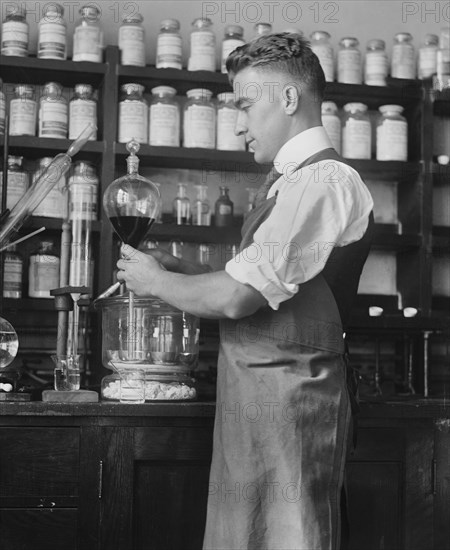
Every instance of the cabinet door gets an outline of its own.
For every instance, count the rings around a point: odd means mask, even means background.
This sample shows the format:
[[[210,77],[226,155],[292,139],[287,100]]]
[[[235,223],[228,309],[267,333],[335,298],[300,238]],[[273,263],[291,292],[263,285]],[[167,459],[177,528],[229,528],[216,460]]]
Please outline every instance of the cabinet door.
[[[389,425],[383,426],[372,424],[367,419],[359,429],[357,448],[347,465],[348,504],[350,527],[350,550],[421,550],[433,547],[433,505],[432,482],[433,446],[433,427],[431,421],[414,419],[409,421],[410,427],[405,423],[391,421]]]
[[[121,550],[128,548],[135,550],[201,550],[205,521],[212,439],[212,427],[167,427],[105,428],[105,457],[101,505],[100,546],[102,550]]]

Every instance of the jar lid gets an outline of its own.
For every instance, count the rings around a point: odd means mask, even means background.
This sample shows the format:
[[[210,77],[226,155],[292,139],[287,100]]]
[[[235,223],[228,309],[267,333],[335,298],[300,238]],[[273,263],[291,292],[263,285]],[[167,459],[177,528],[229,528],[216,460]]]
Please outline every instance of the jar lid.
[[[121,86],[121,91],[127,93],[125,94],[130,95],[134,93],[143,94],[145,88],[143,85],[136,83],[126,83],[122,85]]]
[[[425,43],[427,44],[438,45],[439,43],[439,37],[435,34],[426,34],[424,40]]]
[[[322,104],[321,108],[322,114],[327,113],[333,113],[333,114],[337,113],[337,108],[338,110],[336,103],[332,101],[323,101]]]
[[[232,102],[234,105],[234,101],[235,95],[233,92],[223,92],[218,94],[217,93],[217,97],[220,102],[226,102],[224,103]]]
[[[96,21],[99,17],[100,15],[100,11],[98,7],[94,5],[87,5],[80,8],[79,12],[82,17],[92,21]]]
[[[391,104],[386,104],[388,105],[383,105],[379,107],[379,109],[380,113],[384,114],[390,112],[397,113],[401,114],[404,110],[403,106]]]
[[[75,175],[84,177],[83,183],[87,183],[97,185],[99,183],[97,178],[96,167],[91,161],[80,160],[73,163],[72,168],[72,175],[69,179],[69,184],[74,183],[72,176]]]
[[[284,29],[282,32],[290,34],[297,34],[301,36],[303,36],[303,32],[299,29],[294,27],[291,27]]]
[[[175,88],[168,86],[158,86],[151,89],[151,93],[155,95],[159,95],[161,96],[166,95],[175,96],[177,92]]]
[[[197,18],[192,22],[192,26],[199,28],[208,27],[212,25],[212,21],[208,18]]]
[[[339,44],[345,47],[354,47],[359,45],[359,42],[357,38],[353,37],[344,37],[340,40]]]
[[[7,160],[8,167],[11,167],[16,166],[20,167],[22,166],[23,156],[9,155],[8,156],[8,162]]]
[[[310,39],[313,40],[318,40],[323,38],[330,39],[331,35],[327,32],[318,30],[319,31],[315,31],[310,34]]]
[[[168,18],[170,19],[165,19],[160,22],[160,29],[162,29],[168,27],[178,30],[180,29],[180,24],[178,20],[176,19],[172,19]]]
[[[93,86],[89,84],[79,83],[80,84],[75,84],[74,89],[76,93],[81,94],[92,94],[93,92]]]
[[[191,89],[186,92],[187,97],[189,98],[193,98],[200,97],[207,100],[211,99],[212,95],[212,91],[211,91],[207,89],[198,88],[194,88],[196,89]]]
[[[44,6],[43,11],[43,16],[49,18],[56,16],[61,18],[64,14],[64,7],[59,4],[55,3],[49,3]]]
[[[23,84],[19,84],[14,87],[15,94],[18,95],[29,95],[31,96],[34,92],[35,91],[34,86],[30,85]]]
[[[348,103],[343,106],[344,111],[352,113],[360,111],[362,112],[366,112],[368,108],[366,104],[357,102],[350,102],[352,103]]]
[[[372,39],[367,42],[367,49],[385,49],[385,41],[381,39]]]
[[[272,24],[268,23],[260,22],[262,23],[256,23],[254,26],[254,31],[255,31],[259,34],[267,34],[272,32]]]
[[[56,82],[48,82],[44,84],[43,93],[43,94],[48,95],[57,96],[61,96],[61,93],[63,89],[62,85]]]
[[[243,35],[244,31],[243,27],[239,25],[227,25],[225,28],[225,34],[236,34]]]
[[[122,18],[123,23],[137,23],[139,24],[143,22],[144,18],[142,14],[138,12],[135,13],[131,15],[126,15]]]
[[[22,5],[14,4],[12,10],[7,12],[6,16],[9,17],[13,16],[17,16],[24,17],[25,19],[27,13],[26,8],[22,2]]]
[[[412,36],[410,33],[406,32],[400,32],[395,35],[394,39],[401,42],[404,41],[408,41],[412,40]]]

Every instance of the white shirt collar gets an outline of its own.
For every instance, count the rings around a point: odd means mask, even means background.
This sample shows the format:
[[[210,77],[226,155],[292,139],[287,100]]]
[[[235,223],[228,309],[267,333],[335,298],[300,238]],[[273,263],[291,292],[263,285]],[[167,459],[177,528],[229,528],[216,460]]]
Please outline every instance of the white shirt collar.
[[[273,165],[278,172],[288,178],[295,171],[298,165],[313,155],[324,149],[333,147],[333,146],[323,126],[317,126],[301,132],[292,138],[283,145],[275,157]]]

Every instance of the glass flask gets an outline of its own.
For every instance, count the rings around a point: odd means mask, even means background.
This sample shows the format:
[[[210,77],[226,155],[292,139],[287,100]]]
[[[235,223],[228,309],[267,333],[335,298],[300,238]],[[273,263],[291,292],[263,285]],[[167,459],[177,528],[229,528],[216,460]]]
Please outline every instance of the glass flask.
[[[434,34],[426,34],[424,40],[419,49],[418,56],[418,78],[421,79],[431,78],[437,71],[437,54],[439,47],[439,37]]]
[[[324,72],[326,81],[329,82],[334,82],[334,53],[333,48],[330,42],[330,34],[325,31],[316,31],[310,34],[310,38],[311,48],[318,58],[321,66]]]
[[[144,18],[141,13],[137,12],[132,15],[127,15],[123,18],[123,22],[119,29],[118,44],[121,56],[121,64],[125,65],[145,67],[146,63],[145,56],[145,29],[142,24]]]
[[[229,196],[229,188],[221,185],[220,190],[220,194],[219,198],[215,201],[215,212],[214,225],[218,227],[222,227],[231,226],[233,223],[233,209],[234,205]]]
[[[197,197],[194,204],[193,215],[192,221],[193,225],[202,226],[209,226],[211,223],[211,217],[210,204],[207,197],[207,193],[208,187],[205,185],[196,185],[197,193]]]
[[[216,44],[215,35],[212,29],[212,21],[207,18],[197,18],[192,23],[192,29],[190,37],[190,56],[188,62],[188,71],[206,70],[215,72],[216,67]]]
[[[160,22],[160,31],[157,38],[156,61],[156,68],[167,68],[182,69],[182,41],[180,33],[180,24],[178,20],[174,19],[166,19]]]
[[[29,26],[26,20],[26,9],[23,5],[21,6],[16,3],[12,11],[7,11],[2,24],[1,55],[10,56],[18,56],[25,57],[28,55],[29,41]]]
[[[191,218],[191,207],[189,198],[186,195],[186,190],[187,186],[183,183],[178,183],[177,186],[178,187],[177,194],[173,202],[173,216],[175,220],[177,225],[185,225],[190,224]]]
[[[73,39],[73,55],[72,60],[77,62],[82,61],[87,61],[101,63],[103,58],[103,33],[99,22],[100,16],[100,11],[98,7],[94,5],[85,5],[79,11],[81,18],[75,28]]]
[[[221,73],[227,73],[226,64],[227,58],[232,51],[241,46],[245,44],[243,37],[244,30],[242,26],[238,25],[226,25],[224,33],[224,38],[222,42],[221,65]]]
[[[64,13],[64,8],[60,4],[54,3],[49,3],[44,6],[43,11],[43,16],[39,22],[38,49],[37,58],[64,60],[67,58],[67,29],[65,21],[63,17]]]

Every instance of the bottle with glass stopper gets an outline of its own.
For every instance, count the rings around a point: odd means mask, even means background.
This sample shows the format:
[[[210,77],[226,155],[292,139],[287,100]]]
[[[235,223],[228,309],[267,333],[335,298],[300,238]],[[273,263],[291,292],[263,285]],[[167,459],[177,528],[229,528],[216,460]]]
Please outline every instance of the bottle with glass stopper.
[[[205,185],[196,185],[197,193],[197,198],[194,204],[193,221],[192,220],[193,225],[202,226],[209,226],[211,217],[210,204],[207,197],[207,193],[208,187]]]
[[[178,191],[176,196],[173,202],[173,215],[175,219],[177,225],[186,225],[190,223],[191,217],[191,207],[189,198],[186,195],[186,184],[182,183],[178,183]]]

